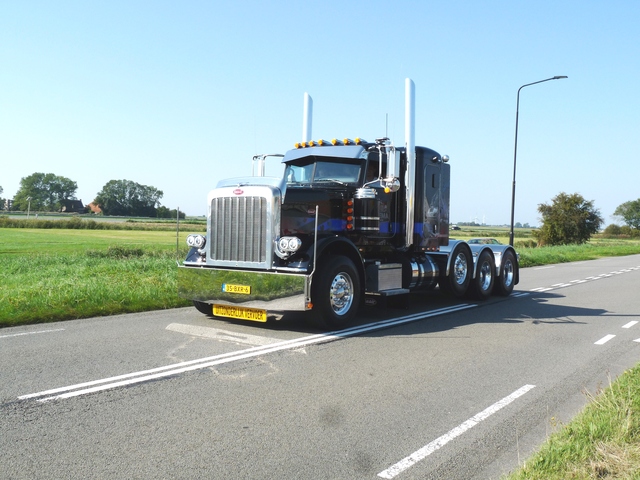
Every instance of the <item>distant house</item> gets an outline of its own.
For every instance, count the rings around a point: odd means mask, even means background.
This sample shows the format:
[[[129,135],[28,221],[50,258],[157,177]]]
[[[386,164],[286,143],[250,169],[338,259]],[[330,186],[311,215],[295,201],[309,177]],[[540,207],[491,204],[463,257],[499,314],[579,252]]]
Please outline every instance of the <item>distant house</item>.
[[[62,207],[61,208],[61,212],[72,213],[84,213],[85,207],[81,200],[61,200]]]
[[[92,202],[87,205],[87,206],[91,211],[92,213],[97,214],[102,213],[102,212],[101,208],[97,205],[94,203]]]

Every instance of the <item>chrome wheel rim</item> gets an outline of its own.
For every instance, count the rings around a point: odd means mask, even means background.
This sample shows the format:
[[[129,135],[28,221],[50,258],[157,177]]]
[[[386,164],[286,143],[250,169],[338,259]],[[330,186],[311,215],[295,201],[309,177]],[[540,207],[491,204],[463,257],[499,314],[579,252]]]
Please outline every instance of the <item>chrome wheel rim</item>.
[[[491,266],[489,262],[484,262],[481,266],[480,271],[477,273],[480,277],[480,282],[479,284],[482,291],[486,291],[490,288],[492,281],[492,270]]]
[[[466,256],[462,253],[459,253],[456,257],[454,263],[454,276],[455,280],[458,285],[463,285],[467,277],[467,272],[468,268]]]
[[[351,277],[345,273],[339,273],[334,278],[331,284],[330,291],[330,301],[332,310],[335,314],[340,316],[346,314],[350,309],[353,302],[353,283]]]
[[[503,269],[503,282],[504,286],[509,287],[510,287],[513,281],[514,277],[514,270],[512,261],[508,261],[504,264]]]

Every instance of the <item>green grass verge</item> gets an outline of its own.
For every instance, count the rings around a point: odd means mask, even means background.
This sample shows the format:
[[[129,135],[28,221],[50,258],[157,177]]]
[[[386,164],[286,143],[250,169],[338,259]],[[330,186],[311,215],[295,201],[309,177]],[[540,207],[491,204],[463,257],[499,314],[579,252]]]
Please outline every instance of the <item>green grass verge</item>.
[[[527,267],[579,261],[592,260],[599,258],[614,256],[623,256],[636,254],[640,254],[640,241],[636,240],[621,240],[601,239],[595,238],[590,242],[583,245],[573,245],[533,248],[525,248],[517,249],[520,255],[520,267]]]
[[[624,479],[640,479],[640,366],[636,366],[623,374],[606,389],[595,396],[590,397],[590,402],[570,423],[551,435],[544,445],[517,471],[504,478],[508,480]]]

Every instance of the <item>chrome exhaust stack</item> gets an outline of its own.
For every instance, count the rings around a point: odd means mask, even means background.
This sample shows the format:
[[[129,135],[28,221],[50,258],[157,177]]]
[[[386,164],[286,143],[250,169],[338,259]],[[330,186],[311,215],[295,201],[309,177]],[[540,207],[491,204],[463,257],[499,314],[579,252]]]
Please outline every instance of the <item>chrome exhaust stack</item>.
[[[313,105],[313,101],[309,94],[305,92],[304,96],[303,115],[303,119],[302,140],[306,143],[312,140],[312,125]]]
[[[416,167],[415,138],[415,83],[408,77],[405,81],[405,148],[407,164],[407,168],[405,176],[406,198],[406,214],[405,233],[406,237],[405,244],[405,248],[409,248],[414,242],[414,229],[415,207],[414,207]]]

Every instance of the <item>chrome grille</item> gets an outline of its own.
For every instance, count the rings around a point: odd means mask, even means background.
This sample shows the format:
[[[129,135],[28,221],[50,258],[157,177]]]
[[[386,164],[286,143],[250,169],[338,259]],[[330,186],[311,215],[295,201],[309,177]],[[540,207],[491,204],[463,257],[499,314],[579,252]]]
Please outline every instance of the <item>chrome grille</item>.
[[[215,262],[236,262],[265,263],[267,255],[267,236],[266,231],[268,210],[266,198],[257,196],[239,196],[235,197],[217,197],[212,199],[211,206],[211,238],[209,255],[211,260]]]

